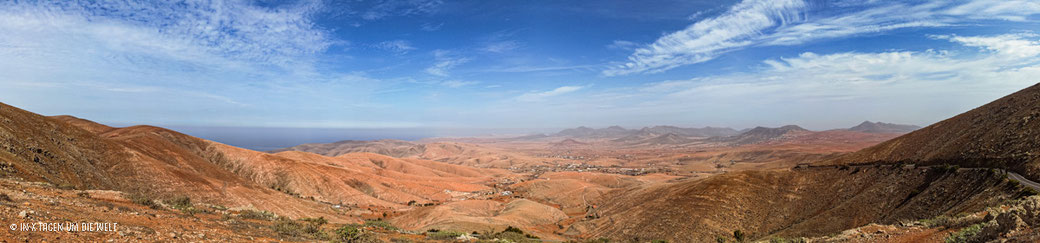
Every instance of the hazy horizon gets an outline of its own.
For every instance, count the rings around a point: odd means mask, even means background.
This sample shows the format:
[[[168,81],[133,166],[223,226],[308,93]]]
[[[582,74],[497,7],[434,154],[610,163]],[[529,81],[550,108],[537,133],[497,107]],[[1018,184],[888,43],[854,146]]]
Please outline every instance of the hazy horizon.
[[[370,129],[469,128],[476,129],[549,128],[672,125],[688,127],[714,126],[740,128],[794,124],[816,130],[853,126],[865,120],[924,126],[968,110],[1037,82],[1040,65],[1040,3],[1009,1],[820,2],[808,1],[614,1],[497,3],[462,1],[419,0],[338,3],[319,1],[204,2],[145,5],[83,1],[0,3],[0,54],[0,101],[42,114],[71,114],[107,124],[144,124],[164,126]]]
[[[485,128],[442,128],[426,127],[404,128],[303,128],[281,127],[209,127],[168,125],[163,127],[194,136],[234,146],[260,151],[267,151],[295,146],[310,143],[329,143],[350,140],[367,141],[389,139],[415,141],[430,138],[461,137],[505,137],[520,136],[532,134],[545,134],[550,135],[562,130],[580,127],[599,128],[606,128],[595,126],[580,126],[557,128],[511,128],[507,129]],[[659,124],[650,126],[620,127],[636,130],[644,127],[661,126],[669,126],[702,128],[704,126],[688,126]],[[821,129],[806,128],[818,131],[836,129],[843,129],[858,125],[858,123],[850,126]],[[749,129],[754,127],[739,128],[723,126],[714,127],[731,128],[736,130]],[[117,124],[114,126],[132,126],[132,124]],[[766,127],[780,127],[779,126],[764,126]]]

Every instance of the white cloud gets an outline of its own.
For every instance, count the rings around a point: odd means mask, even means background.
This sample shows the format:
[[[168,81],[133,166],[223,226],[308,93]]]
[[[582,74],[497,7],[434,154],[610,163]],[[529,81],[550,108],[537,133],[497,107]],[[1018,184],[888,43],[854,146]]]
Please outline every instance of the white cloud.
[[[1035,34],[1007,34],[996,36],[975,36],[969,37],[945,35],[937,35],[932,37],[939,39],[946,39],[966,46],[975,47],[980,47],[1004,55],[1022,58],[1036,56],[1040,55],[1040,42]]]
[[[399,54],[405,54],[413,50],[417,50],[409,41],[405,40],[393,40],[381,42],[375,45],[377,48],[392,52]]]
[[[488,43],[479,49],[486,52],[502,53],[514,50],[520,48],[520,42],[511,40],[507,40],[505,41],[499,41]]]
[[[366,20],[376,20],[385,18],[391,16],[405,16],[429,14],[437,11],[444,2],[440,0],[392,0],[388,1],[378,1],[378,3],[361,13],[360,17]]]
[[[1040,3],[1033,1],[994,1],[980,0],[965,2],[932,1],[908,3],[894,2],[849,2],[829,4],[812,4],[799,0],[744,0],[717,17],[703,19],[682,30],[665,35],[653,43],[637,49],[622,63],[614,64],[602,73],[608,76],[662,72],[679,66],[705,62],[725,53],[754,46],[771,45],[795,45],[815,40],[850,36],[866,33],[873,33],[905,28],[942,26],[965,23],[972,20],[991,19],[1022,21],[1035,14],[1040,14]]]
[[[481,82],[473,81],[452,80],[447,80],[449,81],[443,81],[439,83],[440,85],[451,88],[458,88],[460,87],[478,84]]]
[[[570,94],[551,103],[518,103],[514,101],[542,101],[554,91],[532,92],[502,102],[493,115],[521,123],[563,120],[570,123],[560,125],[589,125],[602,126],[626,122],[640,125],[655,124],[709,124],[742,127],[765,125],[799,124],[818,129],[827,129],[851,126],[866,119],[925,125],[960,113],[1039,82],[1040,70],[1040,37],[1026,34],[944,37],[951,42],[979,49],[966,49],[915,51],[897,51],[870,53],[850,52],[823,54],[808,52],[796,56],[768,60],[747,72],[726,74],[619,87],[610,87]]]
[[[310,20],[324,10],[321,2],[292,3],[270,8],[243,1],[187,2],[155,2],[143,3],[108,1],[34,1],[30,2],[0,2],[0,40],[0,86],[0,97],[34,111],[55,114],[73,113],[116,121],[156,124],[201,124],[242,125],[243,120],[253,121],[306,119],[307,110],[294,108],[311,105],[310,114],[329,114],[342,111],[345,104],[362,104],[368,102],[379,80],[344,78],[341,72],[319,71],[326,50],[343,43]],[[285,113],[271,114],[269,110],[283,110]],[[32,86],[18,85],[24,83],[48,84]]]
[[[269,9],[242,2],[217,2],[181,4],[173,3],[164,4],[160,3],[142,4],[84,1],[63,1],[36,3],[0,3],[0,28],[6,33],[19,33],[20,35],[6,35],[0,38],[8,50],[31,56],[55,54],[61,50],[40,50],[36,53],[35,48],[50,44],[67,45],[60,48],[76,48],[88,44],[97,44],[112,51],[131,56],[153,56],[206,65],[218,64],[229,66],[256,65],[271,65],[289,69],[298,69],[300,65],[306,65],[310,55],[321,52],[337,42],[330,39],[326,31],[318,28],[309,20],[309,16],[321,7],[317,4],[302,4],[275,9]],[[88,42],[78,44],[72,39]],[[38,43],[41,41],[52,41],[52,43]]]
[[[435,24],[431,23],[425,23],[420,26],[420,28],[421,30],[429,32],[437,31],[443,27],[444,23],[439,23]]]
[[[459,57],[449,51],[443,50],[436,50],[433,51],[435,62],[433,65],[425,69],[428,74],[445,77],[449,75],[449,71],[457,66],[466,63],[471,59],[463,57]]]
[[[628,51],[633,50],[638,46],[638,44],[630,41],[618,40],[614,40],[611,44],[607,45],[607,48],[610,49],[624,50]]]
[[[526,93],[516,97],[516,100],[521,101],[529,102],[536,101],[540,101],[546,98],[565,94],[574,92],[580,90],[584,88],[584,86],[562,86],[555,89],[547,91],[537,92],[532,92]]]

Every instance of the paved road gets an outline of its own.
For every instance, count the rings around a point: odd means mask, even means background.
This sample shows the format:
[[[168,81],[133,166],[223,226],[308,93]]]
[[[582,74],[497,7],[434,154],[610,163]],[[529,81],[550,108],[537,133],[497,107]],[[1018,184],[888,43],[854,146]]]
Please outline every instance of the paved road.
[[[1040,183],[1034,182],[1019,174],[1014,172],[1008,171],[1001,169],[996,169],[998,170],[1007,173],[1008,178],[1016,181],[1023,185],[1038,191],[1040,191]],[[853,168],[872,167],[877,165],[886,166],[891,166],[891,164],[881,164],[871,163],[869,164],[865,164],[845,165],[849,168]],[[816,165],[812,165],[806,168],[839,168],[843,165],[826,165],[820,166]],[[965,170],[987,170],[991,168],[959,168]],[[932,167],[935,165],[931,165],[927,166],[917,166],[914,168],[925,168]],[[805,168],[797,167],[794,169],[807,169]]]
[[[1035,190],[1040,191],[1040,183],[1035,182],[1028,179],[1021,175],[1014,172],[1008,172],[1008,178],[1015,180],[1021,183],[1021,184],[1034,189]]]

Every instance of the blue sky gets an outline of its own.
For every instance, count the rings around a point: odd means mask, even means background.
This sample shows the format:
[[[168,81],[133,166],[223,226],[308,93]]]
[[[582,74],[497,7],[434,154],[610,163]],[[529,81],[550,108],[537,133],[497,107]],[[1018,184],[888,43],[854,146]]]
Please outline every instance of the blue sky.
[[[98,3],[91,1],[3,2],[0,12],[0,101],[42,114],[70,114],[109,124],[147,124],[171,126],[411,129],[418,128],[531,129],[619,125],[630,127],[656,125],[752,127],[797,124],[813,129],[847,128],[865,120],[925,125],[944,119],[1040,81],[1040,1],[785,1],[445,1],[411,0],[405,1],[260,1],[199,1],[164,3]]]

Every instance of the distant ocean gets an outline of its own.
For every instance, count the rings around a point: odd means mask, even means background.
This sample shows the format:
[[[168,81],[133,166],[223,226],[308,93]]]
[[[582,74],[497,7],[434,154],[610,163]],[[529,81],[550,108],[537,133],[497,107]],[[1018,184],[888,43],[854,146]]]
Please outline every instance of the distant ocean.
[[[448,129],[426,128],[287,128],[243,127],[210,127],[188,126],[163,126],[166,128],[190,135],[234,146],[260,151],[266,151],[294,146],[307,143],[328,143],[346,140],[368,140],[391,139],[413,141],[425,138],[451,136],[486,136],[504,132],[510,134],[527,134],[533,129]]]

